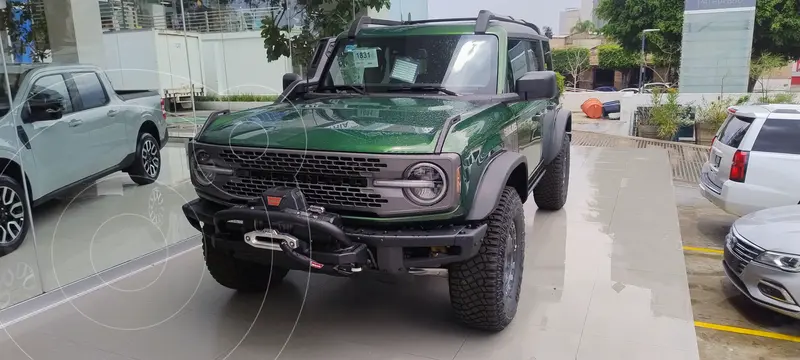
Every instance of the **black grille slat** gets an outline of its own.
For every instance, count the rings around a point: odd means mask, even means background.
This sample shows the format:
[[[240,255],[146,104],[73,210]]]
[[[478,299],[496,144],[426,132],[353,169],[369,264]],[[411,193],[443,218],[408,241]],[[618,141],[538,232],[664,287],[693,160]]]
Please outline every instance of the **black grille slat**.
[[[244,169],[254,169],[267,171],[290,172],[306,173],[310,174],[361,177],[365,173],[373,173],[378,172],[387,167],[387,164],[376,158],[350,157],[314,154],[310,153],[302,154],[297,154],[267,151],[262,151],[222,150],[218,156],[228,164]]]
[[[378,173],[388,165],[380,159],[355,156],[338,156],[306,152],[302,154],[272,151],[224,150],[217,156],[235,171],[235,175],[222,185],[223,190],[232,195],[245,198],[259,197],[265,190],[271,187],[285,186],[299,188],[304,194],[308,204],[345,209],[378,209],[389,201],[379,194],[370,192],[369,181],[370,173]]]
[[[739,274],[743,272],[746,266],[764,251],[756,246],[748,242],[741,237],[737,236],[732,233],[728,236],[736,236],[736,242],[731,250],[739,259],[737,266],[734,270]]]

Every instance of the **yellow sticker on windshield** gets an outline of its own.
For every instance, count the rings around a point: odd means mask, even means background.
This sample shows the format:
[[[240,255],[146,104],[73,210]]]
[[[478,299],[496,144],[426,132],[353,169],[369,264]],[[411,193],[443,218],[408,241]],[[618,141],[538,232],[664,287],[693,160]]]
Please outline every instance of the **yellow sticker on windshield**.
[[[356,49],[352,51],[355,66],[361,68],[375,68],[379,66],[378,61],[377,53],[377,49],[373,48],[367,48],[365,49]]]

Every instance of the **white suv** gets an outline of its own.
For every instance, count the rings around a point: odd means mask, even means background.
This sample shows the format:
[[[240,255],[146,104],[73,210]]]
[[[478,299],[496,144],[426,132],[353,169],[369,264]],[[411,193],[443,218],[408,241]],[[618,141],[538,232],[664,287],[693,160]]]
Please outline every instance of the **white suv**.
[[[729,213],[741,216],[761,209],[785,205],[800,204],[800,105],[753,105],[729,108],[729,116],[717,133],[712,144],[708,160],[703,166],[700,178],[701,193],[714,204]]]

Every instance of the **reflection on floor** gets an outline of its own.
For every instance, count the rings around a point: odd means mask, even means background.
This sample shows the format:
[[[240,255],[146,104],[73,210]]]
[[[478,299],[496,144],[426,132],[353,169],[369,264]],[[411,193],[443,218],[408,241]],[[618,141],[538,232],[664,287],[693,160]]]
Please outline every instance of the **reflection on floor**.
[[[138,186],[124,173],[113,174],[93,184],[77,188],[68,195],[33,210],[34,226],[20,249],[0,259],[0,309],[44,292],[49,291],[197,234],[185,220],[180,208],[187,200],[197,197],[189,181],[184,145],[178,144],[168,144],[162,152],[163,168],[158,182],[145,186]]]
[[[194,359],[376,359],[698,359],[696,341],[667,156],[663,150],[582,148],[574,147],[570,196],[566,208],[558,212],[539,212],[533,202],[525,204],[527,231],[525,274],[517,319],[503,333],[489,334],[468,330],[455,323],[449,305],[446,279],[435,277],[386,278],[366,273],[362,278],[333,278],[292,272],[283,285],[263,295],[244,296],[220,287],[206,274],[199,248],[31,318],[7,327],[7,334],[0,334],[0,351],[5,359]]]

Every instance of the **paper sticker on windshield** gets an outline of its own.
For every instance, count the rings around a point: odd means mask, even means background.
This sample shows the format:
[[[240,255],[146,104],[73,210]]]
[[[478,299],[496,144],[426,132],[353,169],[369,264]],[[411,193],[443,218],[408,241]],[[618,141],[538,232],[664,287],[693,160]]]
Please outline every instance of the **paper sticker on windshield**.
[[[375,118],[379,118],[380,116],[380,111],[377,109],[366,109],[361,108],[357,109],[357,116],[360,117]]]
[[[408,58],[398,58],[395,62],[394,67],[391,73],[391,78],[409,83],[415,83],[418,73],[419,67],[418,63]]]
[[[378,67],[377,49],[373,48],[368,48],[364,49],[356,49],[352,51],[354,63],[355,66],[359,68],[374,68]]]

